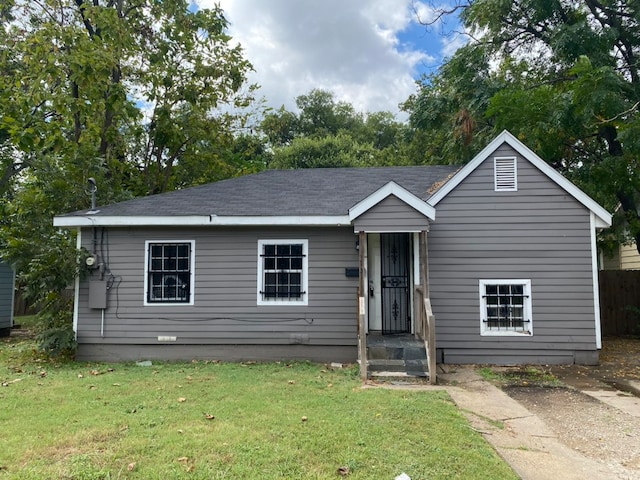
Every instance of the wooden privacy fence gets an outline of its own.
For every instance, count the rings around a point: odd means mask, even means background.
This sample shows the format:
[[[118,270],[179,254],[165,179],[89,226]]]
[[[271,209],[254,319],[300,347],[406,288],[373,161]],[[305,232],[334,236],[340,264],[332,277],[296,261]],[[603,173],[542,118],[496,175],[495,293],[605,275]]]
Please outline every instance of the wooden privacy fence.
[[[40,312],[41,306],[32,302],[27,301],[24,294],[19,288],[14,293],[14,316],[17,317],[25,315],[34,315]],[[63,291],[62,295],[66,300],[71,301],[74,299],[74,291],[71,287]]]
[[[640,270],[614,270],[606,271],[599,271],[599,283],[602,336],[617,336],[640,335]]]

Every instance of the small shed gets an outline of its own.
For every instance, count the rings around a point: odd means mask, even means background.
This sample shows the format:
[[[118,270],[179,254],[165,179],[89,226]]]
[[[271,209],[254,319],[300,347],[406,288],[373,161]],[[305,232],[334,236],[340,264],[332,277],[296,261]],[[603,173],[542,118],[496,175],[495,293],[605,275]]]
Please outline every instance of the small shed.
[[[14,296],[15,282],[15,272],[11,266],[0,260],[0,337],[9,336],[13,323]]]

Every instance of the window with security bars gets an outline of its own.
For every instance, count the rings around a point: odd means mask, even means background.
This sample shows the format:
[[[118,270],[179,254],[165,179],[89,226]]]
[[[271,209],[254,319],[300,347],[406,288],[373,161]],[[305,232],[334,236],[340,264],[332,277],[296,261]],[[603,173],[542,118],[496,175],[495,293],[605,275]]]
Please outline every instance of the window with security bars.
[[[162,243],[147,242],[147,303],[191,303],[192,283],[192,256],[193,242]]]
[[[282,303],[306,304],[307,294],[307,240],[283,241],[261,240],[259,244],[259,271],[258,304]]]
[[[481,334],[486,335],[532,335],[531,307],[531,289],[529,280],[480,280],[481,317]]]

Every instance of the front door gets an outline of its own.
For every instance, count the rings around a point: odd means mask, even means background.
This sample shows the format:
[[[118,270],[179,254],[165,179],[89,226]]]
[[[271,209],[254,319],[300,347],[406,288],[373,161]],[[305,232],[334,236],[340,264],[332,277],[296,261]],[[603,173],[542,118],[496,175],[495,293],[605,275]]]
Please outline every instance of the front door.
[[[406,233],[380,234],[381,265],[382,315],[382,334],[411,333],[411,323],[410,318],[411,314],[410,291],[410,267],[411,263],[410,234]]]

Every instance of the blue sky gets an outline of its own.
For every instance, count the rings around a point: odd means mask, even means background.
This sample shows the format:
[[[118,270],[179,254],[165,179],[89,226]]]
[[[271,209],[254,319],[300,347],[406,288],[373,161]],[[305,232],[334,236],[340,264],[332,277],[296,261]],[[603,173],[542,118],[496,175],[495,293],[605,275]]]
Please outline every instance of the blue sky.
[[[256,68],[249,79],[261,86],[259,93],[270,107],[277,108],[283,105],[288,109],[295,110],[295,98],[317,87],[332,91],[338,100],[350,102],[359,111],[389,111],[398,114],[398,105],[416,90],[415,82],[422,74],[431,72],[441,64],[444,57],[450,55],[467,40],[462,35],[448,34],[458,27],[454,20],[427,28],[418,23],[415,13],[416,9],[423,19],[432,15],[431,1],[403,0],[192,0],[203,9],[218,1],[230,23],[229,33],[244,47],[246,57]]]

